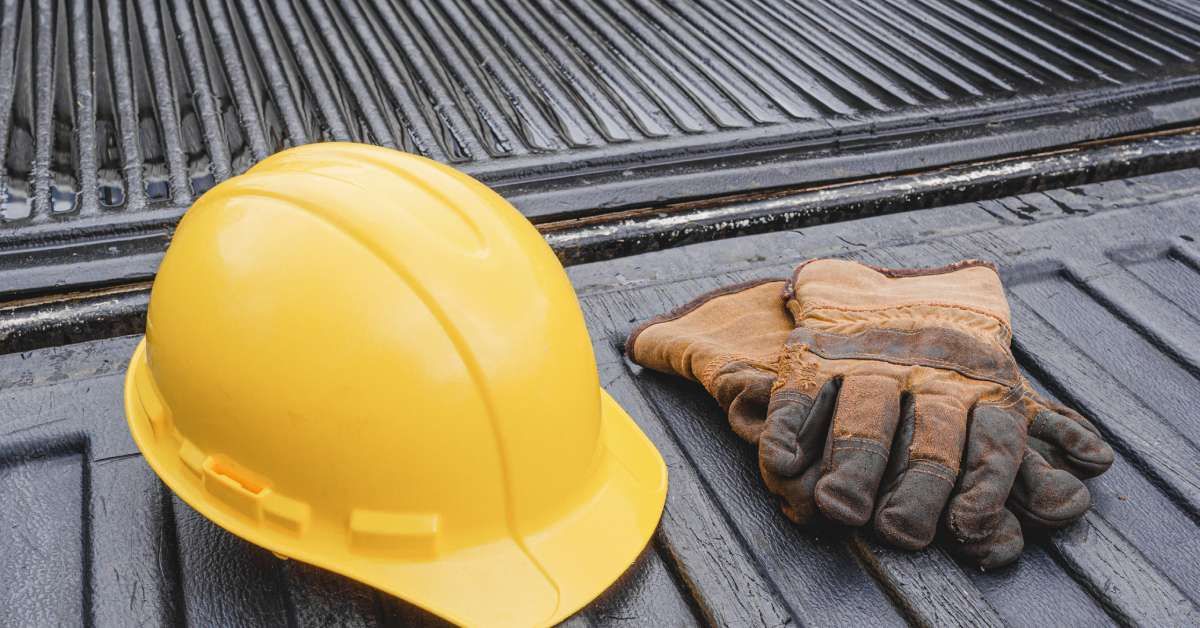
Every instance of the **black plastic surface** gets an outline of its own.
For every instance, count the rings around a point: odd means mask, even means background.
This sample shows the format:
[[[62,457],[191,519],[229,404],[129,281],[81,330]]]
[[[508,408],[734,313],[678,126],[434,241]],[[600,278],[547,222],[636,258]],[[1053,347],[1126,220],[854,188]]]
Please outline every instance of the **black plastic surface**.
[[[568,622],[573,625],[677,626],[705,622],[735,626],[1013,625],[1034,626],[1126,624],[1181,627],[1200,623],[1200,413],[1200,213],[1200,170],[1184,171],[713,242],[570,268],[592,333],[603,384],[642,425],[670,465],[670,493],[659,533],[633,569],[599,601]],[[618,353],[629,326],[724,283],[784,274],[799,259],[829,255],[847,256],[883,265],[914,266],[979,256],[1000,263],[1011,294],[1018,357],[1037,387],[1092,416],[1119,453],[1110,472],[1089,483],[1096,506],[1083,521],[1058,533],[1034,536],[1017,565],[983,574],[937,550],[909,553],[882,548],[865,535],[834,529],[805,533],[784,519],[758,480],[754,452],[728,430],[718,408],[697,385],[637,369]],[[292,561],[282,561],[216,528],[170,495],[137,454],[125,428],[121,407],[122,372],[137,337],[128,336],[0,355],[0,625],[424,625],[430,617],[365,587]],[[102,296],[78,315],[82,331],[96,335],[137,331],[145,299],[118,297],[106,308]]]
[[[850,1],[604,0],[589,3],[546,0],[347,1],[313,0],[0,0],[0,242],[11,246],[169,225],[198,193],[283,147],[321,140],[365,141],[415,151],[458,165],[492,185],[537,220],[686,198],[873,175],[1037,149],[1190,121],[1200,117],[1197,70],[1200,51],[1200,9],[1182,0],[854,0]]]

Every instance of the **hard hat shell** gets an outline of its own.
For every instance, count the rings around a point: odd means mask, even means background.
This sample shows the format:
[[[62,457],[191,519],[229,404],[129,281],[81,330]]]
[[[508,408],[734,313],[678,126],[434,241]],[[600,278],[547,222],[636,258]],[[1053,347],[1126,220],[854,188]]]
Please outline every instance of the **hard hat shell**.
[[[658,452],[627,414],[601,388],[583,316],[563,268],[538,232],[504,199],[469,176],[431,160],[383,148],[328,142],[280,152],[202,196],[180,222],[151,291],[146,336],[133,355],[125,385],[125,407],[131,433],[149,465],[182,500],[228,531],[266,549],[367,583],[457,623],[476,625],[543,625],[560,621],[598,595],[632,563],[656,527],[666,496],[666,468]]]

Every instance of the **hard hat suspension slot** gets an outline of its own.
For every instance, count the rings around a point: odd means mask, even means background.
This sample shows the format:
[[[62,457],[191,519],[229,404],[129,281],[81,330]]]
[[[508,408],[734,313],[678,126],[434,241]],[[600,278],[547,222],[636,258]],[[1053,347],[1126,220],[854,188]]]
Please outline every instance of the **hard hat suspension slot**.
[[[243,490],[253,495],[260,495],[266,487],[266,483],[255,477],[249,472],[232,461],[212,455],[208,460],[206,466],[213,474],[223,477],[233,482]]]

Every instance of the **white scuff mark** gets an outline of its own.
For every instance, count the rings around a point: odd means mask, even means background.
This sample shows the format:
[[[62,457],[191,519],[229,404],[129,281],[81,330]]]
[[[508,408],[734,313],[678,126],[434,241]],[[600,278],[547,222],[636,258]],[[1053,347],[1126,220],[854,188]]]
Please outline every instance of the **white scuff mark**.
[[[1097,161],[1095,156],[1072,147],[1028,157],[998,160],[991,163],[951,166],[936,171],[835,183],[798,191],[788,196],[778,196],[758,200],[732,201],[729,205],[642,216],[554,231],[545,235],[554,248],[566,248],[590,240],[614,236],[627,240],[692,232],[700,230],[744,232],[751,227],[838,208],[830,206],[840,204],[842,209],[853,209],[856,203],[866,205],[885,197],[907,201],[916,195],[954,190],[963,193],[973,185],[993,179],[999,181],[1034,175],[1047,169],[1049,162],[1067,159],[1073,161],[1068,169],[1085,168]],[[1146,145],[1118,147],[1114,156],[1103,158],[1105,162],[1135,160],[1149,153]],[[864,185],[874,185],[861,198],[855,197]],[[1161,142],[1156,138],[1150,142]]]

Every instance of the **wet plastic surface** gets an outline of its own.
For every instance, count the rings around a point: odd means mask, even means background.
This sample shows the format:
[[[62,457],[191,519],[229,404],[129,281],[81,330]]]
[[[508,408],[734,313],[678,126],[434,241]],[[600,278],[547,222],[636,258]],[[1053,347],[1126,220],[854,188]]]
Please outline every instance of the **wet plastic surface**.
[[[655,539],[633,568],[598,601],[568,621],[571,625],[840,625],[1193,625],[1200,621],[1200,414],[1200,307],[1200,170],[1184,171],[713,242],[570,268],[589,324],[604,385],[641,424],[671,467],[667,508]],[[1083,521],[1060,532],[1032,537],[1025,554],[1015,566],[983,574],[935,550],[913,554],[882,548],[867,536],[832,528],[814,534],[796,529],[781,515],[757,477],[754,452],[729,431],[719,409],[699,386],[636,368],[618,353],[631,325],[725,283],[782,275],[804,257],[840,255],[888,266],[929,265],[977,256],[1000,264],[1013,306],[1017,357],[1037,387],[1092,416],[1119,453],[1112,470],[1089,484],[1096,505]],[[0,557],[0,625],[93,624],[300,625],[425,625],[430,617],[377,592],[293,561],[283,561],[220,530],[172,497],[140,458],[126,432],[120,404],[123,369],[137,337],[123,336],[0,356]],[[93,337],[135,331],[142,311],[132,302],[124,310],[98,305]]]

